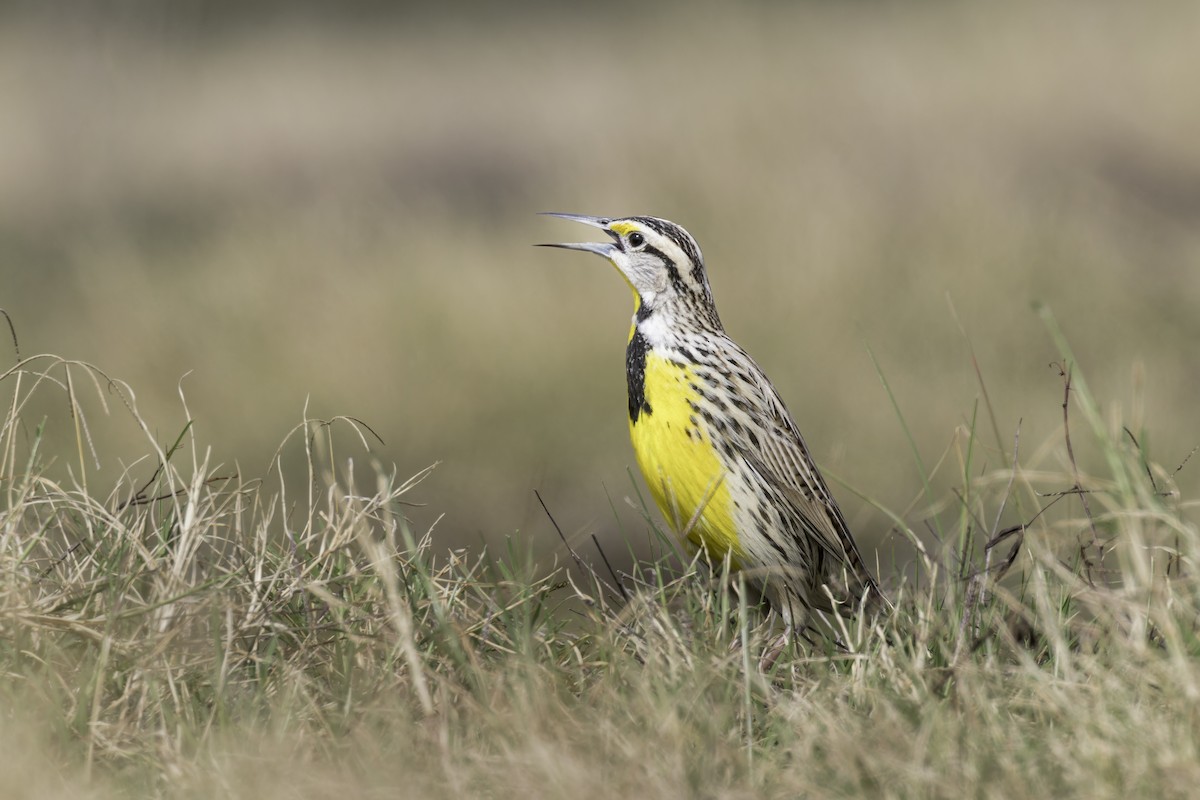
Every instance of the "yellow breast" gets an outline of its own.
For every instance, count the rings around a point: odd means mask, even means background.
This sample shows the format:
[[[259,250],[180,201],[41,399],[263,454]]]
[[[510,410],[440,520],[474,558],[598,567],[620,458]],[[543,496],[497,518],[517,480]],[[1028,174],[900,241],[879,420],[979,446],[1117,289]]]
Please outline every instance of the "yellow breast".
[[[657,504],[670,525],[696,546],[706,549],[711,559],[718,561],[730,555],[733,568],[738,569],[746,557],[737,535],[730,492],[725,479],[725,471],[700,418],[690,404],[704,402],[689,385],[696,380],[689,367],[674,363],[651,352],[646,354],[644,377],[645,402],[649,409],[630,421],[631,438],[639,466]]]

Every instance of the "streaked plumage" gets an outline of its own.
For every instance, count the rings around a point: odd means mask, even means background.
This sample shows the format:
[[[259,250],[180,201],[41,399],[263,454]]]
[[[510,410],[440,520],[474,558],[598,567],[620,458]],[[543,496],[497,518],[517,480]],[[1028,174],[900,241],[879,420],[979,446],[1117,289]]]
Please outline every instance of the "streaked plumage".
[[[873,611],[888,605],[861,557],[843,515],[811,457],[802,435],[770,381],[750,356],[725,333],[716,310],[698,244],[680,225],[653,217],[609,218],[554,214],[606,230],[614,242],[549,245],[593,252],[610,260],[624,276],[634,293],[635,311],[627,348],[627,374],[631,438],[640,468],[668,524],[716,563],[727,557],[758,588],[791,626],[802,623],[808,609],[852,612],[862,605]],[[837,601],[831,605],[826,588]]]

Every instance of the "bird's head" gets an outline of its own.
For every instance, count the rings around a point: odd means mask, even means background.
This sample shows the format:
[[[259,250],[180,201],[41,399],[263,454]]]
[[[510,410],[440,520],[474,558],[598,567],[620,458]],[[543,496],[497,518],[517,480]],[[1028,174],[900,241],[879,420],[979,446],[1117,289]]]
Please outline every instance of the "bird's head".
[[[686,305],[698,316],[709,317],[718,325],[710,287],[705,271],[701,250],[693,237],[681,226],[663,219],[645,216],[614,218],[557,213],[547,215],[583,223],[603,230],[612,238],[611,242],[558,243],[541,245],[595,253],[607,259],[618,269],[633,291],[639,317],[647,316],[658,310]]]

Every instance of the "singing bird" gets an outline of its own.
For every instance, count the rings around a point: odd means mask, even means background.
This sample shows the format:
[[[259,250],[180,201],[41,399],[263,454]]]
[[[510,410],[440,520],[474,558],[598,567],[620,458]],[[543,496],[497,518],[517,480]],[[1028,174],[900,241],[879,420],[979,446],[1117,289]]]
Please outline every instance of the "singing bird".
[[[626,351],[629,429],[637,462],[657,505],[673,530],[716,565],[727,559],[784,619],[787,636],[815,610],[850,614],[862,609],[875,613],[890,607],[860,554],[843,515],[815,463],[795,422],[763,370],[725,331],[715,307],[700,248],[693,237],[679,224],[647,215],[618,218],[552,213],[548,214],[604,230],[612,241],[542,245],[594,253],[612,262],[633,291],[634,313]]]

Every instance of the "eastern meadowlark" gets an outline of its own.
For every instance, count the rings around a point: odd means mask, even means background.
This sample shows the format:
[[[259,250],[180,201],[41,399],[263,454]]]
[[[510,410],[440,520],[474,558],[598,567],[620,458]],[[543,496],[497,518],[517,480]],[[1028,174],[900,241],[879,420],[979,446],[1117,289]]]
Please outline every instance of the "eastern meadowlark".
[[[565,243],[545,245],[599,254],[613,263],[632,289],[635,309],[626,352],[629,426],[636,459],[658,507],[673,529],[716,564],[727,558],[783,617],[788,631],[803,625],[810,610],[849,614],[861,608],[878,612],[889,605],[862,559],[843,516],[784,403],[758,364],[726,334],[717,312],[699,246],[684,228],[667,220],[644,216],[613,218],[565,214],[549,214],[602,229],[614,240],[610,243]]]

